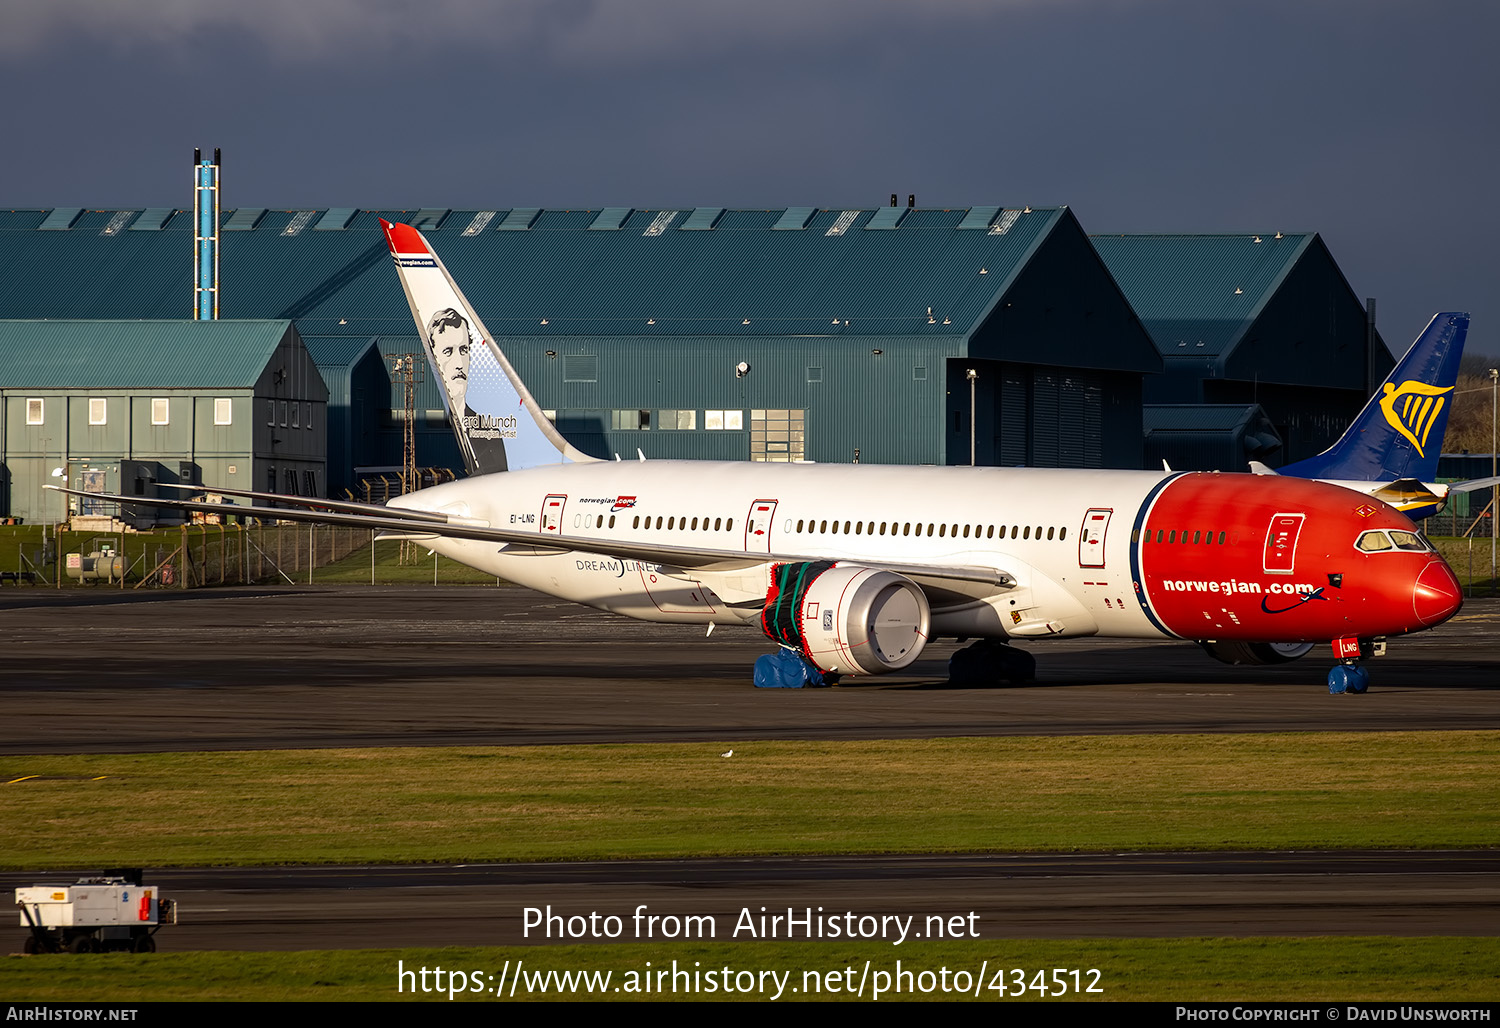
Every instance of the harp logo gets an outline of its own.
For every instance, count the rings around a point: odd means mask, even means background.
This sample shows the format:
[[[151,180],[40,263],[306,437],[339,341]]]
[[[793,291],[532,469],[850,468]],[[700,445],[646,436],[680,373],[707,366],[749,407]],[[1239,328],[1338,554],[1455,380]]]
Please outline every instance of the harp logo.
[[[1397,386],[1387,383],[1383,386],[1385,394],[1379,403],[1386,420],[1396,431],[1415,446],[1419,455],[1425,457],[1424,448],[1431,429],[1446,402],[1445,394],[1452,392],[1453,386],[1442,388],[1409,380]]]

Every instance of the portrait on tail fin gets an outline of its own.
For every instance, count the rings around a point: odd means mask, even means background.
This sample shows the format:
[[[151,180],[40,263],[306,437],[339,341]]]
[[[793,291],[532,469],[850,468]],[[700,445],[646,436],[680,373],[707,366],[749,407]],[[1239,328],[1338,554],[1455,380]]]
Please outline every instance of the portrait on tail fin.
[[[565,440],[538,405],[425,238],[411,226],[382,220],[381,224],[417,329],[422,337],[432,372],[441,382],[449,419],[469,475],[511,471],[551,464],[592,462],[597,459],[578,450]]]
[[[468,404],[471,356],[476,348],[483,345],[483,340],[477,337],[468,319],[458,309],[447,307],[439,310],[430,318],[426,327],[426,340],[431,364],[442,382],[444,400],[457,441],[469,471],[497,472],[508,470],[508,463],[500,425],[484,423],[497,420],[479,415]]]

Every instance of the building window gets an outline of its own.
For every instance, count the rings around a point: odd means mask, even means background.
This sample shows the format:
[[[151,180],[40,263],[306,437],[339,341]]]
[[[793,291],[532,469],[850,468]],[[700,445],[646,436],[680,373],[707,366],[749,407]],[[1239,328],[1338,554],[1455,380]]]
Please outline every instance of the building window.
[[[44,425],[44,400],[40,398],[29,398],[26,402],[26,425]]]
[[[89,425],[94,426],[102,426],[107,424],[107,400],[103,398],[90,398],[88,402],[89,406]]]
[[[267,400],[268,421],[266,425],[275,427],[275,400]],[[274,483],[272,489],[274,492]]]
[[[650,429],[651,423],[651,412],[647,410],[612,410],[611,415],[611,426],[612,430],[631,431],[638,430],[645,431]]]
[[[280,402],[280,421],[281,427],[287,427],[288,423],[288,402],[284,400]]]
[[[228,398],[215,398],[214,403],[214,425],[219,426],[227,426],[232,424],[232,400]]]
[[[743,430],[743,410],[705,410],[705,430]]]
[[[313,427],[311,407],[311,402],[304,402],[304,427],[310,431]],[[442,412],[437,412],[439,422],[443,421],[443,416]]]
[[[304,495],[311,497],[315,497],[319,495],[316,483],[316,472],[313,470],[304,470]]]
[[[296,403],[292,403],[291,408],[291,428],[299,428],[300,405]]]
[[[786,462],[803,460],[805,451],[804,436],[804,410],[751,410],[751,430],[750,459],[754,461]]]
[[[696,410],[660,410],[658,425],[661,430],[696,430]]]
[[[164,426],[169,424],[169,400],[165,398],[152,398],[151,403],[151,423],[155,426]]]

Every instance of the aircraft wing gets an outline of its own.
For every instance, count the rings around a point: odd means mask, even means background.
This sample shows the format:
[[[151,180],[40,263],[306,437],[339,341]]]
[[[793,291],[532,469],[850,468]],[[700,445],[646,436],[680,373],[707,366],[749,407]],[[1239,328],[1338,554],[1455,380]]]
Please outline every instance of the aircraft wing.
[[[287,508],[153,497],[147,498],[81,491],[47,484],[47,489],[95,501],[134,506],[148,506],[270,520],[284,520],[357,527],[419,540],[425,537],[449,537],[498,543],[518,553],[533,552],[539,554],[578,552],[662,564],[690,571],[733,571],[774,563],[828,560],[828,556],[784,553],[752,554],[739,550],[723,550],[565,534],[543,537],[534,529],[496,528],[476,519],[369,504],[233,490],[198,489],[294,505]],[[950,596],[980,598],[1015,586],[1015,577],[1006,572],[990,567],[967,565],[945,566],[859,559],[850,563],[905,575],[927,590]]]

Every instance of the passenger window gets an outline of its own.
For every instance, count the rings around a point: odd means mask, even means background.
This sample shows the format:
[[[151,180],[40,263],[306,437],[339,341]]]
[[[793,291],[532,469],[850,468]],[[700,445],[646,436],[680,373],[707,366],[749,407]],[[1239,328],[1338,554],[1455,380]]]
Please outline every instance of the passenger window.
[[[1023,539],[1030,539],[1030,526],[1026,526],[1023,530],[1022,535]]]
[[[640,517],[636,515],[633,519],[632,528],[635,529],[639,529],[640,525]]]
[[[1054,537],[1055,528],[1050,526],[1047,531],[1047,538],[1050,542]]]
[[[1201,543],[1202,531],[1195,531],[1194,533],[1193,542],[1195,545]]]
[[[615,528],[616,524],[616,515],[610,515],[608,521],[608,527],[611,529]]]
[[[1067,529],[1066,527],[1062,527],[1059,532],[1059,540],[1066,540],[1066,535]]]

